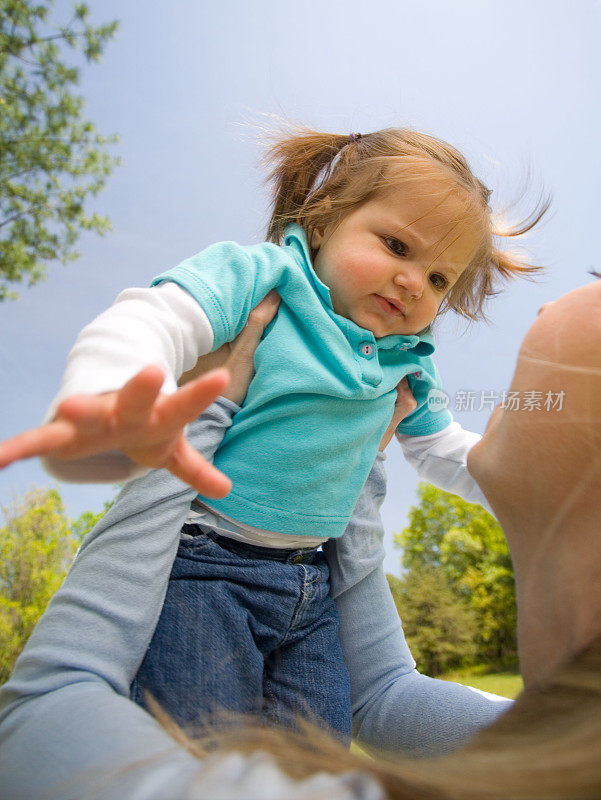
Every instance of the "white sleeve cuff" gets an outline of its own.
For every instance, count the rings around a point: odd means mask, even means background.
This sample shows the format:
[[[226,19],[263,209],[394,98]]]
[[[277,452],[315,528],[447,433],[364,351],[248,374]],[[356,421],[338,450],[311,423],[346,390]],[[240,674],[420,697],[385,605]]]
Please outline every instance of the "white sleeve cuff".
[[[444,490],[460,496],[468,502],[481,504],[490,514],[492,511],[481,489],[467,470],[467,456],[470,450],[480,439],[482,435],[464,430],[457,422],[453,422],[439,432],[425,436],[413,436],[397,434],[406,459],[416,470],[421,478]]]

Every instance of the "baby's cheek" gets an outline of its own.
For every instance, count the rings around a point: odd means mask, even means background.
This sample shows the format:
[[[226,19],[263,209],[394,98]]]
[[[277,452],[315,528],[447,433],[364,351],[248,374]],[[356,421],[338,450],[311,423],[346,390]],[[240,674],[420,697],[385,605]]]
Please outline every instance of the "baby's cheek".
[[[355,292],[357,291],[371,293],[374,282],[374,275],[369,263],[365,258],[361,258],[360,254],[356,254],[344,260],[340,265],[341,275],[347,287]]]

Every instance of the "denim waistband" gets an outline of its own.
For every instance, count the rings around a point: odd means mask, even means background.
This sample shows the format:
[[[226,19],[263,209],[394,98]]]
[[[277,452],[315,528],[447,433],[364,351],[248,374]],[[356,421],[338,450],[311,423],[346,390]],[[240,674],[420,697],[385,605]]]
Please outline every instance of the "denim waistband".
[[[284,549],[263,547],[246,543],[217,533],[204,525],[195,523],[188,523],[183,526],[183,530],[189,535],[194,536],[204,534],[221,547],[229,551],[248,558],[262,559],[294,564],[312,564],[319,553],[321,545],[310,548],[304,548]]]

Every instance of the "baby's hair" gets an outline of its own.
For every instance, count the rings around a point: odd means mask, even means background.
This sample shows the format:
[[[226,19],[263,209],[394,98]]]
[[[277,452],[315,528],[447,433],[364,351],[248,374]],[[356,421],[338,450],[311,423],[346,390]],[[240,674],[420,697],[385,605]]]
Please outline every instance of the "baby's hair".
[[[496,279],[531,275],[540,269],[521,256],[499,249],[494,242],[495,237],[509,238],[524,234],[536,225],[549,207],[549,198],[541,198],[535,209],[523,222],[510,226],[495,226],[489,202],[491,193],[474,174],[462,154],[454,147],[435,137],[405,128],[390,128],[367,134],[342,135],[320,132],[300,127],[288,126],[286,130],[270,134],[271,144],[264,158],[273,192],[272,211],[267,230],[268,241],[282,243],[286,226],[293,221],[303,227],[310,242],[315,228],[338,223],[347,214],[375,196],[394,188],[395,182],[412,182],[416,187],[428,179],[442,188],[433,209],[451,196],[460,202],[460,216],[451,221],[455,224],[472,225],[479,233],[479,242],[469,264],[446,297],[441,310],[448,308],[471,320],[484,317],[483,307],[487,298],[496,293]]]

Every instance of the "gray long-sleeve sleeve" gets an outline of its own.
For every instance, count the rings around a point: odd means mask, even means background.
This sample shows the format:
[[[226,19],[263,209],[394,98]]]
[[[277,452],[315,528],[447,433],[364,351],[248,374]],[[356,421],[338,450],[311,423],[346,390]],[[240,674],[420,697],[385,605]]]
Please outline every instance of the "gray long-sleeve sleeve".
[[[383,791],[374,781],[359,772],[333,776],[322,773],[304,781],[295,781],[284,775],[271,758],[259,753],[247,758],[234,753],[212,756],[201,763],[182,748],[144,711],[128,699],[129,687],[150,641],[162,604],[182,525],[195,492],[163,470],[152,472],[125,487],[114,505],[86,539],[62,588],[55,595],[17,662],[14,673],[0,691],[0,799],[5,800],[93,800],[163,800],[167,797],[189,800],[311,800],[320,795],[336,800],[383,800]],[[231,421],[233,404],[220,399],[190,429],[190,442],[210,459]]]
[[[184,786],[199,764],[184,751],[180,752],[156,722],[128,699],[129,687],[151,639],[161,609],[179,538],[179,533],[195,492],[164,470],[156,470],[127,485],[112,508],[86,538],[61,589],[55,595],[18,660],[13,675],[0,691],[0,771],[3,798],[82,797],[87,786],[91,796],[102,796],[102,784],[111,785],[116,772],[122,772],[124,798],[147,780],[135,763],[148,759],[163,763],[152,789],[139,797],[164,797],[167,787]],[[191,442],[210,459],[231,421],[231,407],[217,402],[191,430]]]
[[[383,571],[383,529],[379,511],[387,490],[383,457],[379,455],[369,476],[344,535],[339,539],[329,542],[326,549],[330,566],[332,590],[338,606],[341,622],[340,635],[345,659],[350,676],[354,734],[358,742],[368,749],[399,752],[414,756],[445,754],[461,746],[511,706],[511,701],[454,683],[430,678],[418,672],[405,639],[403,629]]]
[[[167,796],[195,799],[220,796],[225,800],[247,800],[286,797],[304,800],[323,790],[334,800],[376,800],[382,796],[379,787],[363,775],[321,776],[308,782],[293,783],[267,758],[216,757],[201,764],[176,745],[151,717],[128,699],[129,685],[145,653],[159,615],[181,527],[194,492],[164,471],[155,471],[126,486],[113,507],[85,541],[64,584],[50,604],[17,663],[14,674],[0,691],[0,796],[9,800],[26,798],[134,798],[153,800]],[[356,729],[361,742],[411,752],[412,736],[415,752],[440,751],[441,733],[440,708],[449,699],[445,689],[434,702],[432,693],[422,691],[429,679],[417,676],[395,611],[384,603],[385,592],[378,573],[382,553],[378,510],[383,485],[376,472],[358,504],[348,535],[336,547],[337,556],[332,562],[332,581],[341,612],[343,645],[351,670]],[[214,452],[231,420],[232,404],[220,401],[190,431],[190,441],[208,458]],[[446,714],[448,728],[465,715],[466,703],[463,699]],[[376,631],[377,653],[371,649]]]

